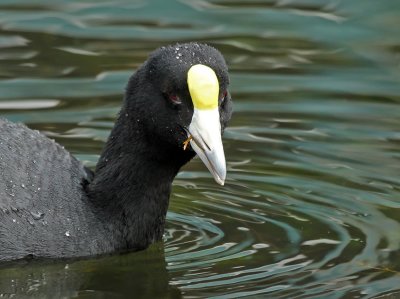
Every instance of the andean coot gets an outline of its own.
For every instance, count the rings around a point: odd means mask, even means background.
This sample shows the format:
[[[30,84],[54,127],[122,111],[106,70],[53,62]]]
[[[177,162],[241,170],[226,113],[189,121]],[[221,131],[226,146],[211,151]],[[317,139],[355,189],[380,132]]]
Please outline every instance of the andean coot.
[[[198,154],[220,185],[224,183],[226,171],[221,135],[231,115],[231,98],[227,89],[229,82],[227,66],[221,53],[207,44],[188,43],[163,47],[154,51],[139,69],[133,74],[128,83],[122,107],[94,172],[86,168],[61,146],[43,135],[22,125],[0,119],[0,262],[29,257],[52,258],[82,257],[122,251],[143,249],[162,238],[172,182],[181,167]]]

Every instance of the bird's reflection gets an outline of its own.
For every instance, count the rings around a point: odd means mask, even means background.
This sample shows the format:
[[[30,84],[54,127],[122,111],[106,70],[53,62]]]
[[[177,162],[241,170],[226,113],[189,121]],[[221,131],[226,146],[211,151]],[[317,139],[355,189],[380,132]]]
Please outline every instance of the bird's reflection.
[[[169,279],[164,254],[164,247],[162,243],[157,243],[147,250],[133,253],[110,256],[87,260],[49,261],[21,261],[0,265],[0,297],[5,298],[122,298],[181,298],[180,290],[169,285]]]

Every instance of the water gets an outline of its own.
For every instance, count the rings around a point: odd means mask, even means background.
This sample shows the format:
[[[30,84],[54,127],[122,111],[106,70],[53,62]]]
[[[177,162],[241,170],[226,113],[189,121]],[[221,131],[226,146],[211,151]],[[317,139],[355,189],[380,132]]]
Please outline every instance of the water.
[[[121,103],[121,94],[129,76],[155,47],[179,41],[197,40],[212,44],[223,52],[229,65],[232,79],[231,92],[235,101],[235,114],[223,140],[229,167],[226,187],[217,186],[200,160],[194,160],[180,173],[174,183],[164,242],[142,252],[80,261],[30,262],[3,265],[0,269],[0,292],[2,296],[65,298],[128,298],[133,296],[147,298],[232,298],[247,297],[274,298],[393,298],[400,295],[400,33],[400,3],[392,0],[341,0],[321,1],[313,0],[239,1],[231,0],[161,1],[13,1],[1,0],[0,8],[0,114],[14,121],[21,121],[57,140],[87,165],[94,166]]]

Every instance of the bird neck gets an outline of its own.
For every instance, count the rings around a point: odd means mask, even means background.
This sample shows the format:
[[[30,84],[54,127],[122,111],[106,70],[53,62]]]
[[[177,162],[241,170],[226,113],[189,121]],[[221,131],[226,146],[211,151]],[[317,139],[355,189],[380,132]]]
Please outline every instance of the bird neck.
[[[158,145],[147,136],[144,128],[134,115],[128,115],[127,109],[123,108],[106,144],[96,167],[94,178],[87,188],[89,197],[94,204],[112,225],[113,234],[118,233],[128,249],[141,249],[162,238],[172,182],[179,169],[185,163],[172,158],[164,151],[162,145]]]

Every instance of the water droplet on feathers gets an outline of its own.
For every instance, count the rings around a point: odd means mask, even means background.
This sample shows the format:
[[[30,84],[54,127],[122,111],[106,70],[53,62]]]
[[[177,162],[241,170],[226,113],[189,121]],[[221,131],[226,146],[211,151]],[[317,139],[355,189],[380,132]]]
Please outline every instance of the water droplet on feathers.
[[[43,218],[45,214],[41,212],[32,212],[31,210],[30,214],[32,215],[33,219],[38,220],[42,219]]]

